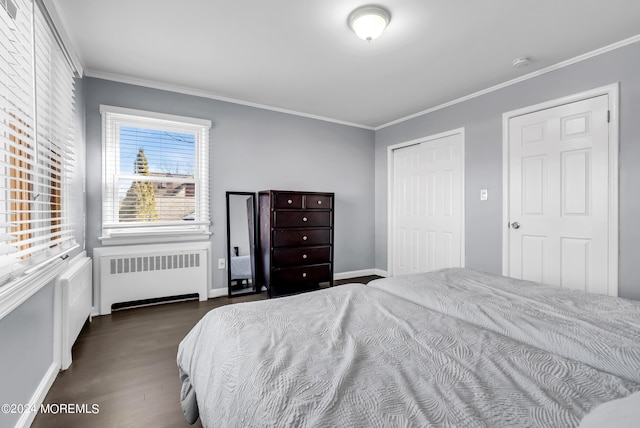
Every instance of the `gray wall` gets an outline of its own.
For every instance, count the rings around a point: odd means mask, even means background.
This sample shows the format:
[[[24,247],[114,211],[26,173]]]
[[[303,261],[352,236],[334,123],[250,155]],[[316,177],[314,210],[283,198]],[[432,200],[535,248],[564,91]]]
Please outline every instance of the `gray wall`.
[[[225,191],[257,191],[269,189],[336,192],[335,229],[335,272],[339,273],[372,268],[374,264],[374,226],[373,222],[374,198],[374,132],[363,129],[210,99],[92,78],[85,78],[87,162],[87,227],[86,240],[88,253],[101,244],[98,239],[101,233],[101,121],[99,105],[104,104],[212,120],[210,162],[211,210],[213,225],[213,259],[226,257],[225,243],[226,239]],[[226,287],[226,271],[214,269],[213,276],[213,288]]]
[[[53,362],[54,286],[51,282],[6,316],[0,320],[0,342],[2,351],[0,353],[0,404],[24,404],[29,403],[34,393]],[[5,414],[0,411],[0,427],[10,427],[15,425],[21,414]]]
[[[640,179],[640,122],[638,118],[640,105],[640,43],[636,43],[490,93],[377,131],[375,155],[376,171],[375,185],[376,191],[375,225],[376,241],[375,263],[378,269],[387,270],[387,146],[416,139],[464,126],[466,135],[465,177],[466,253],[466,266],[488,272],[502,273],[502,113],[613,83],[620,82],[620,241],[619,245],[620,263],[620,296],[640,300],[640,283],[637,279],[637,255],[640,239],[640,198],[637,193]],[[489,189],[489,201],[480,201],[479,193],[482,188]]]

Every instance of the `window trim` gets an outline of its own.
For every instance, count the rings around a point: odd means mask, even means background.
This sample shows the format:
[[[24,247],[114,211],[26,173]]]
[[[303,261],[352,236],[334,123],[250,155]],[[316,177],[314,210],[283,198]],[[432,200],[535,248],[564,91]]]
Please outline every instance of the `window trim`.
[[[201,240],[209,239],[211,234],[209,182],[209,133],[211,126],[210,120],[100,104],[100,112],[102,119],[102,213],[101,227],[102,234],[98,239],[105,245],[113,245]],[[118,134],[113,132],[118,126],[144,126],[146,121],[151,129],[160,129],[183,132],[188,130],[196,135],[195,154],[196,165],[193,180],[196,184],[196,207],[201,206],[205,207],[202,219],[182,224],[171,222],[157,222],[144,225],[117,222],[117,215],[114,206],[109,206],[106,199],[116,194],[112,182],[119,169],[117,151],[119,147]],[[108,141],[108,131],[117,136],[115,141]],[[110,157],[116,161],[109,163]]]

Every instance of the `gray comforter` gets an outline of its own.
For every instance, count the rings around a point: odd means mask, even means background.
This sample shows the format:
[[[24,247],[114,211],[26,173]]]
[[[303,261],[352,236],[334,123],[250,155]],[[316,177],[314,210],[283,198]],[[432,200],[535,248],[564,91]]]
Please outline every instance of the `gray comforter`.
[[[356,427],[429,426],[486,427],[576,426],[581,418],[596,405],[640,390],[640,384],[636,379],[549,351],[456,317],[442,313],[377,288],[353,284],[281,299],[231,305],[213,310],[198,323],[179,345],[178,363],[183,384],[182,405],[188,418],[195,420],[199,414],[204,427],[299,426]]]
[[[547,351],[582,362],[603,371],[640,382],[640,302],[548,286],[537,283],[483,273],[467,269],[452,268],[421,274],[386,278],[370,282],[369,286],[382,290],[428,308]]]

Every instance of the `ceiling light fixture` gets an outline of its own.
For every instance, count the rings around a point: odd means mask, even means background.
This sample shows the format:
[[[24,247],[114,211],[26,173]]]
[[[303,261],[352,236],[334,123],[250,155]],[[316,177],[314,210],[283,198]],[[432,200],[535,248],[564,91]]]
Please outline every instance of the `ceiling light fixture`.
[[[348,16],[348,25],[356,34],[360,38],[369,42],[374,39],[380,36],[388,24],[391,17],[389,12],[385,9],[379,6],[373,5],[366,5],[356,9]]]

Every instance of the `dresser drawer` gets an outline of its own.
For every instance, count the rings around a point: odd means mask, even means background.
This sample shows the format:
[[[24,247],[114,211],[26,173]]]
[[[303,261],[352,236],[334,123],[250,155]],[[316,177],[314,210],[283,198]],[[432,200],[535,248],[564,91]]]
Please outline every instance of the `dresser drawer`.
[[[303,194],[287,193],[274,193],[274,200],[273,204],[275,209],[299,209],[303,208]]]
[[[274,229],[273,234],[273,247],[279,247],[309,245],[326,245],[331,244],[331,229]]]
[[[280,248],[274,249],[272,263],[275,268],[313,264],[330,263],[331,261],[331,247],[327,246],[322,247],[311,247],[289,248]]]
[[[324,209],[329,210],[333,208],[333,197],[329,195],[322,195],[307,194],[305,197],[305,209]]]
[[[330,264],[321,264],[323,265],[304,266],[275,269],[273,271],[273,282],[317,282],[330,281],[331,273]]]
[[[310,211],[300,210],[298,211],[276,211],[273,213],[274,217],[274,227],[327,227],[331,226],[331,211]]]

